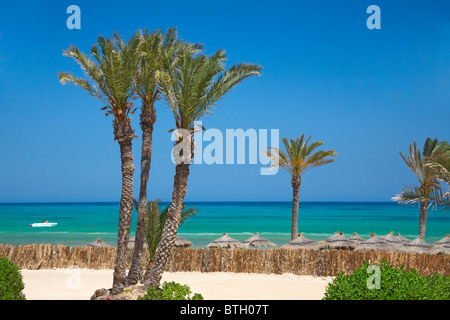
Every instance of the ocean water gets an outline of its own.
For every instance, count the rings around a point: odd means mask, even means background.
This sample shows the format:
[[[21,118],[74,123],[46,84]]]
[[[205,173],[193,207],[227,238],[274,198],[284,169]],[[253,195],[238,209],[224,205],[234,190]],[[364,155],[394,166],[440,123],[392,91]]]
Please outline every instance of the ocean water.
[[[119,209],[119,203],[48,203],[36,204],[0,204],[0,243],[16,245],[46,243],[79,246],[92,242],[99,238],[116,247]],[[280,246],[290,240],[291,220],[291,202],[197,202],[185,204],[197,208],[198,214],[180,226],[178,234],[192,242],[194,248],[202,248],[225,233],[238,240],[243,241],[251,236],[256,232]],[[356,231],[362,238],[369,238],[369,232],[384,235],[391,231],[398,232],[410,239],[417,238],[419,219],[419,208],[415,206],[400,206],[395,203],[331,202],[301,202],[299,212],[299,232],[303,232],[306,237],[316,240],[322,240],[330,236],[336,231],[343,232],[346,237]],[[446,213],[438,207],[436,211],[429,208],[425,241],[432,243],[450,233],[450,213]],[[56,227],[36,228],[30,227],[31,223],[44,221],[59,223]],[[136,211],[134,211],[130,236],[134,235],[136,224]],[[162,203],[163,207],[169,203]]]

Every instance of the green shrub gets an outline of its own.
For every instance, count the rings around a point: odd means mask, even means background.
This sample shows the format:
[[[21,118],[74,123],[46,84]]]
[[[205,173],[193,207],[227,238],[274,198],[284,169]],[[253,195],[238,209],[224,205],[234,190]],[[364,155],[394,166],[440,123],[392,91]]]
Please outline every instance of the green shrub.
[[[332,282],[328,284],[323,300],[450,300],[450,277],[441,275],[436,273],[428,277],[419,275],[416,270],[412,269],[406,272],[403,265],[398,268],[393,267],[384,260],[375,266],[379,267],[379,280],[378,284],[372,280],[376,278],[375,270],[371,270],[369,264],[365,263],[359,268],[349,275],[344,275],[342,271],[338,275]]]
[[[203,296],[200,294],[195,294],[191,297],[192,292],[188,286],[173,282],[164,282],[162,288],[149,287],[146,294],[143,296],[138,298],[138,300],[203,300]]]
[[[6,258],[0,256],[0,300],[25,300],[25,296],[22,292],[24,285],[20,271],[20,268]]]

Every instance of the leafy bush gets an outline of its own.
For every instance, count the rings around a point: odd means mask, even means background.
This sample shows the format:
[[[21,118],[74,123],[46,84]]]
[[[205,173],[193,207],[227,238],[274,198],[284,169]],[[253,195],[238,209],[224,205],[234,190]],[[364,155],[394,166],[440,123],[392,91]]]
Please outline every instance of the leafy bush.
[[[379,264],[375,266],[379,266],[379,287],[374,281],[375,273],[370,269],[370,265],[366,263],[349,275],[344,275],[342,271],[338,275],[327,287],[323,300],[450,300],[450,277],[441,275],[436,273],[428,277],[419,275],[416,270],[412,269],[406,272],[403,265],[398,268],[393,267],[384,260]]]
[[[162,288],[149,287],[146,294],[143,296],[138,298],[138,300],[203,300],[203,295],[195,293],[191,298],[192,293],[189,286],[180,284],[175,282],[164,282]]]
[[[25,300],[25,296],[22,292],[24,285],[20,271],[21,269],[4,257],[0,257],[0,300]]]

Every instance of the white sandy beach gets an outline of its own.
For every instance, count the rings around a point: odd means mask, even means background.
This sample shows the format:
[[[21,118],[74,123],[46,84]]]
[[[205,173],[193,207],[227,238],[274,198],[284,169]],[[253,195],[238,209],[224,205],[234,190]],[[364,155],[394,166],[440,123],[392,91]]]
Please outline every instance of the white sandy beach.
[[[202,294],[205,300],[290,300],[320,300],[323,296],[327,285],[333,277],[323,277],[301,276],[290,274],[277,275],[232,273],[217,273],[179,272],[171,273],[165,272],[162,281],[173,281],[191,286],[191,292]],[[28,300],[88,300],[97,288],[111,288],[113,270],[63,269],[28,270],[21,270],[25,287],[24,292]]]

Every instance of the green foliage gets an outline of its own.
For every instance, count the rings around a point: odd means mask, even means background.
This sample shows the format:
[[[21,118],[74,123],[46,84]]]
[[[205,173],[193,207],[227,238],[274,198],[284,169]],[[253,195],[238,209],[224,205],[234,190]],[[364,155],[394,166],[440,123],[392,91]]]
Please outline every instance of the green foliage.
[[[271,167],[271,168],[279,166],[285,169],[293,176],[300,176],[304,173],[312,168],[315,168],[330,163],[334,162],[335,159],[329,157],[336,157],[337,153],[333,150],[319,150],[312,154],[313,151],[318,147],[324,144],[324,142],[320,141],[313,142],[308,145],[311,136],[305,140],[304,133],[301,136],[293,139],[282,138],[287,154],[277,148],[273,147],[269,148],[269,150],[263,153],[273,161]]]
[[[150,260],[153,261],[156,254],[156,250],[158,246],[161,239],[162,233],[167,217],[168,207],[161,209],[157,201],[149,201],[147,204],[147,209],[145,219],[145,229],[144,233],[146,242],[148,247]],[[198,213],[196,208],[190,208],[183,206],[181,214],[181,223],[185,223],[185,222]],[[136,209],[138,205],[135,199],[134,202]]]
[[[0,257],[0,300],[25,300],[25,296],[22,292],[24,285],[20,271],[21,269],[4,257]]]
[[[422,153],[418,150],[416,142],[412,143],[409,148],[409,155],[406,156],[401,153],[400,154],[405,163],[416,176],[420,185],[407,186],[396,196],[391,199],[402,205],[406,205],[415,204],[423,202],[434,204],[443,204],[448,207],[449,203],[448,194],[442,190],[441,186],[438,179],[443,180],[448,177],[444,166],[450,155],[450,148],[447,142],[445,141],[439,143],[437,138],[433,140],[427,137]]]
[[[205,115],[211,113],[211,110],[223,96],[245,79],[254,76],[259,76],[262,67],[254,64],[240,63],[234,65],[225,70],[225,62],[228,58],[224,50],[217,50],[216,52],[208,56],[200,52],[197,54],[180,54],[172,64],[166,62],[164,70],[160,72],[158,79],[158,85],[166,101],[174,115],[176,123],[176,129],[186,129],[192,134],[194,131],[194,124]]]
[[[132,99],[135,93],[133,83],[133,78],[136,72],[138,66],[142,43],[142,33],[138,30],[125,44],[118,33],[114,33],[113,38],[106,38],[99,36],[96,44],[92,46],[91,51],[92,58],[74,46],[70,46],[68,50],[63,50],[63,55],[73,58],[80,66],[84,72],[85,78],[80,78],[75,76],[70,72],[64,72],[58,73],[59,80],[62,84],[71,83],[80,87],[99,100],[105,105],[101,110],[108,110],[105,115],[113,114],[117,122],[122,123],[130,122],[129,115],[134,113]]]
[[[149,287],[146,294],[142,297],[138,297],[138,300],[203,300],[203,296],[197,293],[192,295],[192,293],[189,286],[180,284],[175,282],[164,282],[162,288]]]
[[[406,271],[403,266],[396,268],[390,265],[384,260],[378,265],[380,271],[379,276],[380,276],[379,289],[373,287],[370,289],[368,284],[373,284],[374,272],[370,270],[367,262],[357,269],[350,275],[344,275],[342,271],[327,287],[323,300],[450,300],[450,277],[441,275],[436,273],[428,277],[419,275],[416,270],[412,269]]]

